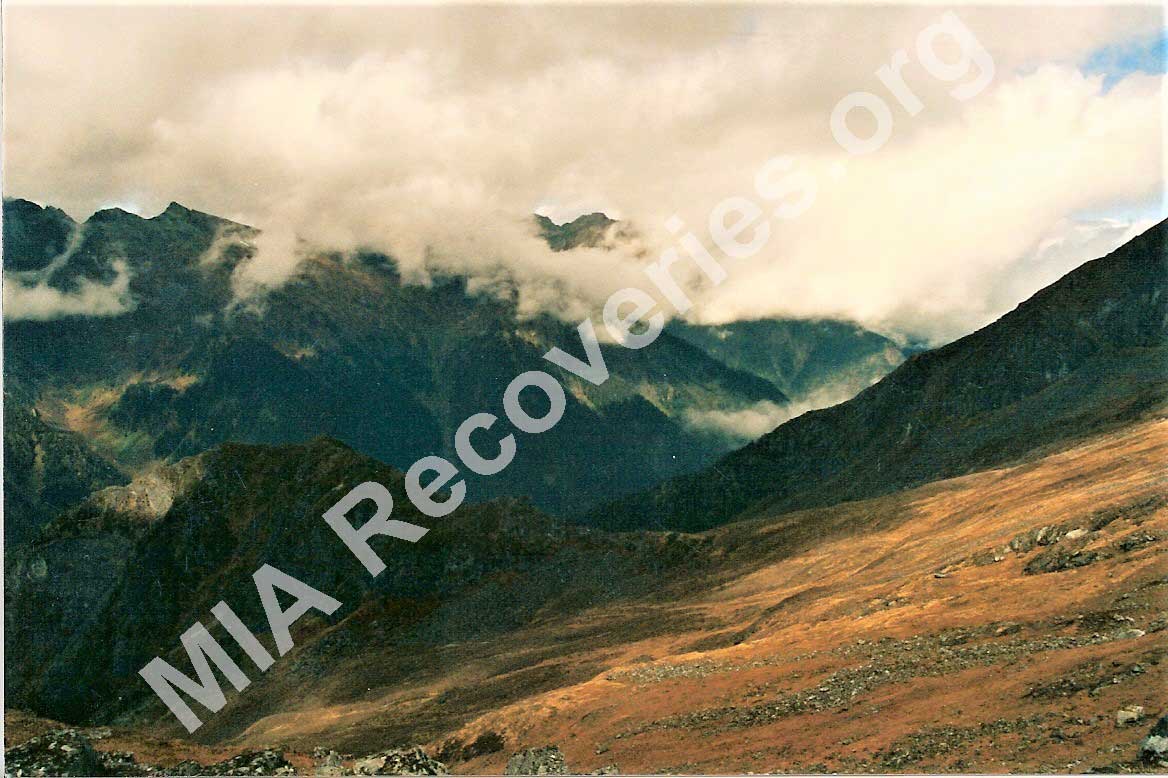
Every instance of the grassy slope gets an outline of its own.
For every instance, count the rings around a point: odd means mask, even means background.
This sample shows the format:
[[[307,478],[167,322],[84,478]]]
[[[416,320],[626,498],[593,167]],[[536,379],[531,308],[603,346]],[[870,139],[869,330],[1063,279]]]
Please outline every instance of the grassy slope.
[[[423,619],[412,640],[382,627],[402,616],[400,599],[351,614],[335,627],[303,633],[298,648],[242,694],[229,693],[229,706],[200,732],[201,745],[184,745],[167,715],[116,731],[98,747],[135,750],[165,764],[192,755],[207,761],[244,746],[283,744],[301,764],[316,744],[356,753],[419,741],[444,754],[458,773],[497,773],[519,748],[557,743],[574,770],[585,772],[616,762],[623,772],[872,771],[1074,771],[1131,763],[1146,726],[1116,728],[1113,713],[1123,705],[1144,705],[1150,718],[1160,714],[1164,682],[1164,555],[1168,548],[1168,498],[1162,486],[1162,464],[1168,451],[1168,421],[1150,421],[1101,435],[1028,464],[965,476],[874,499],[736,523],[696,536],[659,537],[653,556],[682,563],[639,578],[634,566],[623,575],[624,596],[592,603],[552,597],[507,629],[415,642],[426,630],[452,624],[456,613],[482,610],[485,592],[503,581],[486,578]],[[1051,525],[1088,531],[1082,538],[1013,551],[1010,541]],[[1094,562],[1057,571],[1029,573],[1040,560],[1095,552]],[[463,760],[461,747],[493,732],[503,738],[503,749]],[[582,571],[557,565],[569,579]],[[512,576],[517,593],[531,586]],[[36,724],[15,716],[25,732]]]

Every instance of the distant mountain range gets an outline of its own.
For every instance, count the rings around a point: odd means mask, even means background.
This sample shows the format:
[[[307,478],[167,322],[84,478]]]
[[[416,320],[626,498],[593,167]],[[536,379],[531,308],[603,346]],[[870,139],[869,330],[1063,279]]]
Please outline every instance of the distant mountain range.
[[[1168,262],[1165,221],[1105,257],[1088,262],[1038,293],[996,322],[947,346],[914,355],[893,372],[846,403],[800,416],[697,473],[685,475],[597,510],[589,516],[594,524],[612,529],[642,527],[694,530],[718,525],[763,510],[773,513],[864,498],[1008,462],[1042,446],[1074,439],[1164,409],[1168,391]]]
[[[554,344],[570,349],[579,342],[574,326],[550,315],[522,318],[506,294],[471,294],[462,277],[438,276],[431,285],[404,284],[391,257],[320,252],[305,261],[291,281],[269,293],[258,307],[235,305],[232,272],[253,255],[256,230],[175,204],[149,220],[115,208],[98,212],[79,225],[61,211],[20,200],[4,201],[5,273],[17,292],[35,290],[47,299],[81,299],[124,282],[117,308],[92,315],[38,310],[5,322],[7,386],[30,413],[35,408],[43,425],[73,433],[103,459],[130,476],[156,461],[174,461],[228,441],[279,444],[328,434],[381,461],[403,468],[424,454],[452,455],[452,431],[471,412],[498,410],[503,386],[526,369],[549,367],[541,355]],[[543,509],[570,514],[703,466],[751,436],[732,427],[693,423],[705,413],[727,418],[762,407],[778,422],[792,399],[781,385],[809,392],[817,385],[871,377],[874,363],[891,364],[896,358],[888,341],[847,324],[774,322],[776,356],[766,364],[742,356],[696,327],[673,328],[643,351],[604,346],[612,377],[599,389],[564,372],[569,408],[553,432],[526,439],[513,464],[497,476],[470,483],[470,500],[528,494]],[[563,226],[538,218],[533,229],[563,252],[621,234],[621,225],[595,213]]]

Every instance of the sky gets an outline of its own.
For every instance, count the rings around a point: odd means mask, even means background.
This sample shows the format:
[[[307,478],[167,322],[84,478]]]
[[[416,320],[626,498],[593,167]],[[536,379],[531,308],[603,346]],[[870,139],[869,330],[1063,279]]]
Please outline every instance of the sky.
[[[701,238],[711,210],[726,197],[754,194],[756,170],[775,156],[789,156],[815,183],[815,202],[797,217],[777,223],[758,254],[734,263],[718,287],[689,274],[692,320],[714,323],[770,316],[845,317],[892,336],[940,343],[983,326],[1083,261],[1102,255],[1163,217],[1164,19],[1158,6],[725,5],[233,7],[9,6],[5,5],[5,194],[61,207],[78,220],[114,204],[149,217],[172,201],[262,228],[259,254],[239,270],[237,293],[256,297],[293,275],[305,247],[380,249],[396,257],[411,280],[424,283],[433,270],[467,272],[485,289],[501,281],[518,286],[523,310],[579,318],[623,286],[645,285],[644,264],[676,241],[666,224],[677,216]],[[978,71],[950,80],[940,79],[921,61],[918,37],[950,10],[993,64],[989,81],[972,96],[954,96]],[[635,242],[554,255],[534,234],[530,215],[537,210],[559,220],[599,209],[635,227]],[[891,133],[872,153],[852,154],[833,137],[829,118],[841,98],[862,90],[890,105]],[[899,74],[920,104],[907,111],[876,74],[903,49],[907,58]],[[974,49],[943,35],[934,49],[941,61],[960,62]],[[858,135],[875,126],[861,114],[853,120]]]

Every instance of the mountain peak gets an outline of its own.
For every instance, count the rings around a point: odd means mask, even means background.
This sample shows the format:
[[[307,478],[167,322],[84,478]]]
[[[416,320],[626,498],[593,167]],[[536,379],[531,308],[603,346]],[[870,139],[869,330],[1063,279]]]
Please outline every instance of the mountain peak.
[[[141,221],[142,217],[134,213],[117,206],[111,206],[111,207],[100,209],[96,211],[86,220],[85,224],[96,223],[105,223],[121,221]]]
[[[77,224],[64,211],[50,206],[42,206],[29,200],[6,197],[3,201],[3,264],[5,271],[24,271],[41,269],[67,248]]]
[[[46,214],[51,215],[55,218],[62,218],[72,223],[72,218],[62,210],[53,206],[43,206],[36,202],[22,198],[3,197],[3,205],[6,218],[13,214],[17,214],[26,216],[34,214]]]
[[[619,221],[609,218],[605,213],[596,212],[582,215],[571,221],[561,224],[557,224],[547,216],[536,214],[535,219],[540,235],[553,251],[565,251],[580,247],[592,248],[602,246],[610,227],[616,225]]]
[[[231,224],[235,224],[231,220],[212,214],[187,207],[176,201],[171,201],[164,210],[146,221],[172,221]]]
[[[189,214],[194,213],[193,209],[189,209],[176,201],[171,201],[159,216],[171,216],[180,215],[184,216]]]

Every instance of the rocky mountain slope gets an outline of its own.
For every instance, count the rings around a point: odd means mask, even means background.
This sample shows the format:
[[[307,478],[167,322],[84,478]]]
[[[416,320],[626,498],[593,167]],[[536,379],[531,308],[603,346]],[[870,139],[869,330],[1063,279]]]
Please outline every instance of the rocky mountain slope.
[[[701,472],[684,476],[591,513],[591,521],[602,527],[708,528],[758,510],[781,510],[829,504],[892,492],[915,484],[998,465],[1048,444],[1070,440],[1138,418],[1162,408],[1168,392],[1168,256],[1165,244],[1168,223],[1162,223],[1105,257],[1089,262],[1038,293],[993,324],[942,348],[913,356],[885,378],[845,404],[801,415]]]
[[[4,199],[3,251],[3,270],[12,272],[31,271],[43,268],[66,251],[76,226],[71,218],[60,209],[40,206],[28,201],[18,199]]]
[[[83,439],[74,433],[54,428],[45,423],[34,409],[24,405],[11,395],[4,395],[4,543],[9,549],[35,538],[41,527],[66,508],[88,496],[92,491],[126,480],[116,469],[93,453]]]
[[[1165,639],[1168,611],[1163,573],[1168,540],[1168,498],[1161,480],[1168,428],[1161,419],[1124,427],[1027,464],[977,473],[873,499],[781,515],[770,513],[703,533],[719,561],[666,607],[640,609],[641,618],[666,623],[684,613],[688,622],[613,646],[564,648],[563,664],[600,663],[590,679],[533,696],[517,692],[515,700],[448,737],[465,743],[492,732],[513,747],[557,742],[570,766],[585,773],[613,763],[626,773],[801,773],[805,772],[1010,773],[1162,772],[1166,765],[1141,748],[1166,710],[1161,692],[1168,679]],[[634,608],[611,606],[589,612],[587,624],[620,633]],[[457,773],[494,773],[505,762],[505,751],[453,764]],[[320,720],[307,716],[272,720],[267,736],[289,736],[299,721],[308,731]],[[512,639],[528,646],[551,640],[552,629],[535,625]]]
[[[330,669],[334,660],[371,648],[379,659],[364,681],[379,684],[426,677],[430,652],[453,641],[471,644],[512,630],[545,612],[568,613],[650,587],[661,570],[681,559],[687,542],[674,547],[658,536],[619,538],[554,521],[523,501],[507,500],[463,508],[437,523],[417,512],[405,496],[401,474],[334,441],[319,438],[309,443],[271,448],[231,444],[157,468],[127,485],[105,488],[43,528],[35,541],[6,555],[6,685],[8,704],[67,721],[111,721],[122,715],[171,718],[136,673],[158,653],[181,667],[186,661],[177,637],[223,598],[257,634],[266,631],[266,621],[250,573],[265,562],[340,600],[345,606],[329,619],[304,619],[295,638],[315,647],[283,659],[302,684],[335,682]],[[385,484],[395,497],[394,518],[432,528],[416,545],[385,537],[373,544],[390,568],[374,580],[320,517],[347,489],[369,479]],[[243,695],[232,710],[212,718],[199,736],[238,732],[244,722],[280,711],[280,696],[259,691]]]

